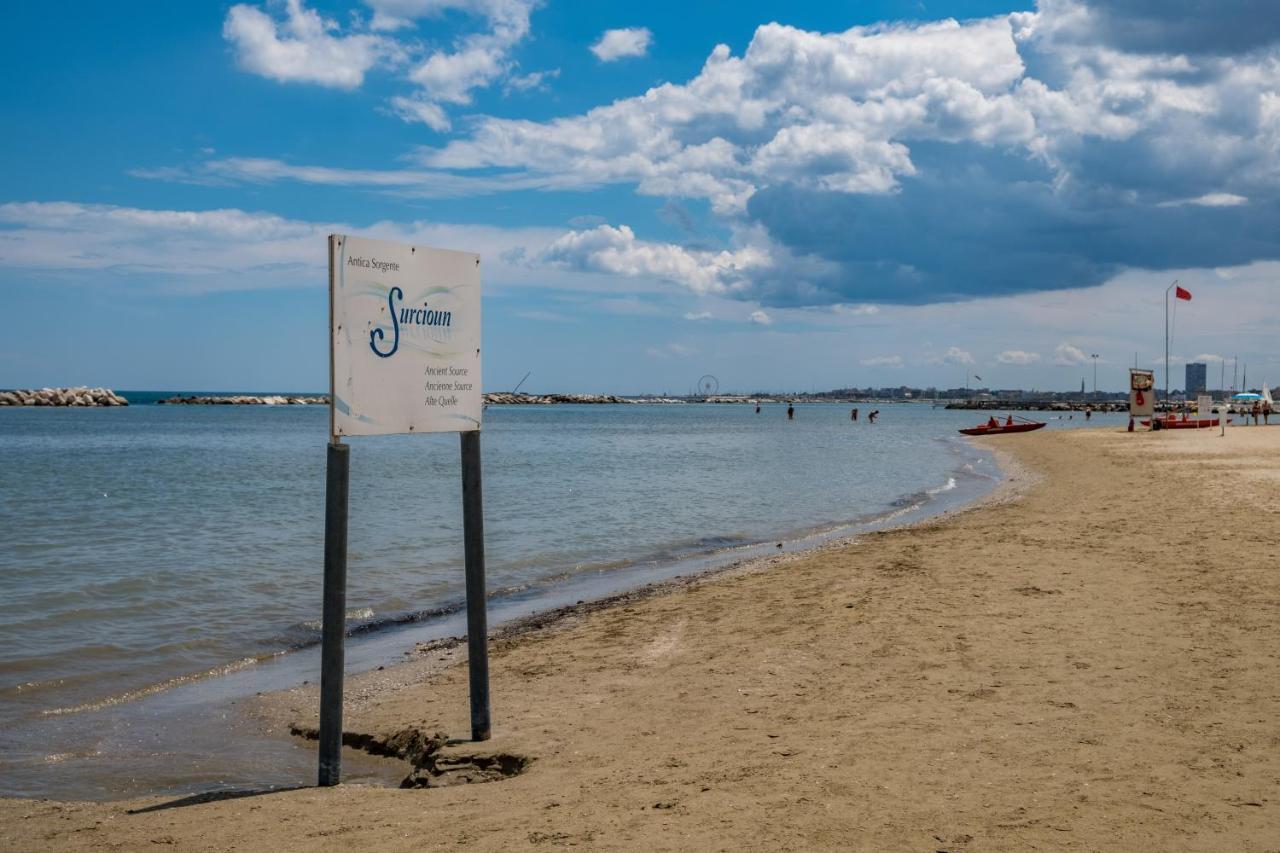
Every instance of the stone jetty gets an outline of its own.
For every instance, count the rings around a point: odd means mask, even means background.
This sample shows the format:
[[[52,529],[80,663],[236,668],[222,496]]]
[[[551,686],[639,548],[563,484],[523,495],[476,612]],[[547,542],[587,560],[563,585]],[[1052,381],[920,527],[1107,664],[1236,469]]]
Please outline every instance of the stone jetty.
[[[329,403],[328,395],[308,396],[265,395],[261,396],[251,395],[236,395],[194,396],[176,396],[155,401],[159,405],[325,405]]]
[[[952,401],[944,407],[947,409],[971,410],[1030,411],[1075,412],[1090,408],[1096,412],[1128,412],[1128,401],[1104,401],[1020,400],[973,399]]]
[[[0,406],[43,406],[66,407],[96,407],[125,406],[129,405],[128,400],[108,388],[89,388],[84,386],[72,388],[49,388],[0,391]]]
[[[503,392],[483,394],[485,404],[504,405],[541,405],[564,404],[625,404],[635,402],[634,400],[606,394],[558,394],[534,395]]]

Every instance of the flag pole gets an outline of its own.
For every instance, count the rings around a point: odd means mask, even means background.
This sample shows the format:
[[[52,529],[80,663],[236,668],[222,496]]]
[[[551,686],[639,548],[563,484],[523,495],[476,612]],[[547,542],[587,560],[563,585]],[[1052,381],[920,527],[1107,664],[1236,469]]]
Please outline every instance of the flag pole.
[[[1166,289],[1164,303],[1165,319],[1165,401],[1167,406],[1169,403],[1169,377],[1170,365],[1169,320],[1169,294],[1178,283],[1176,280]]]

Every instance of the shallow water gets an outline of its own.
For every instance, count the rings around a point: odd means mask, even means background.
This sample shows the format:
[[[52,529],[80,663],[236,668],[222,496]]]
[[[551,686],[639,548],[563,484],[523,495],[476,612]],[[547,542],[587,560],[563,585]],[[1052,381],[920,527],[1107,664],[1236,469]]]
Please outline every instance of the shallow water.
[[[173,689],[223,672],[254,672],[226,682],[266,690],[298,676],[308,659],[303,652],[275,669],[262,663],[318,638],[327,411],[321,407],[176,407],[141,405],[122,409],[0,409],[0,536],[0,793],[77,796],[194,789],[237,776],[235,756],[222,755],[205,770],[207,742],[179,761],[163,731],[190,719],[210,693]],[[848,405],[801,405],[792,423],[778,406],[691,405],[495,407],[486,412],[484,452],[488,578],[496,609],[527,612],[529,602],[549,604],[565,589],[579,598],[700,566],[705,554],[734,554],[745,546],[936,504],[956,488],[967,495],[994,472],[985,457],[955,435],[979,417],[920,405],[883,406],[879,424],[850,423]],[[446,435],[353,440],[348,605],[353,626],[375,628],[405,623],[445,630],[463,596],[457,437]],[[383,647],[412,640],[377,630]],[[307,782],[290,766],[274,782]],[[91,767],[109,760],[113,770],[95,777]]]

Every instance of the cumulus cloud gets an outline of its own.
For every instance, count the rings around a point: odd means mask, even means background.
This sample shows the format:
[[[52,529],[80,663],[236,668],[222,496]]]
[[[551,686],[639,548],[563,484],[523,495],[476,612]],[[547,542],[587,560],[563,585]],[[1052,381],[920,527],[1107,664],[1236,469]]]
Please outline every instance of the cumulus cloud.
[[[1041,360],[1041,356],[1037,353],[1019,350],[1007,350],[997,354],[997,361],[1002,364],[1008,365],[1025,366],[1035,364]]]
[[[647,27],[607,29],[589,49],[601,62],[612,62],[623,58],[644,56],[648,51],[652,38],[652,33]]]
[[[891,355],[889,356],[879,356],[867,358],[860,361],[860,365],[871,367],[903,367],[904,361],[899,355]]]
[[[941,359],[944,363],[959,365],[971,365],[975,364],[975,360],[971,353],[958,347],[952,346],[947,351]]]
[[[513,74],[516,66],[510,55],[513,48],[530,34],[530,15],[538,0],[364,0],[374,13],[368,24],[356,16],[345,34],[337,22],[327,19],[298,0],[287,0],[282,21],[255,5],[237,4],[229,11],[223,27],[224,38],[233,45],[241,68],[279,82],[304,82],[351,90],[362,86],[366,73],[379,64],[392,68],[407,68],[406,79],[417,87],[410,95],[396,95],[389,101],[392,113],[409,122],[420,122],[439,132],[451,128],[445,106],[470,104],[474,91],[505,79],[510,89],[534,89],[558,72],[535,72],[521,76]],[[486,22],[482,30],[459,35],[449,48],[424,51],[412,33],[403,37],[396,32],[413,27],[420,19],[437,18],[447,12],[461,12]]]
[[[759,27],[741,56],[718,44],[695,76],[577,114],[541,121],[481,116],[460,138],[415,152],[418,168],[375,173],[411,194],[582,189],[629,183],[642,195],[706,201],[732,256],[751,251],[753,262],[706,275],[707,252],[632,238],[667,278],[772,307],[869,303],[923,304],[1005,294],[1096,286],[1128,268],[1159,270],[1235,266],[1280,255],[1280,25],[1261,0],[1230,0],[1209,16],[1192,0],[1042,0],[1035,10],[966,21],[873,25],[825,34],[772,23]],[[512,78],[511,46],[528,35],[530,0],[366,0],[375,11],[373,36],[449,8],[483,16],[489,28],[408,66],[420,89],[393,102],[395,113],[437,129],[449,128],[447,106],[467,102],[477,87]],[[276,170],[282,179],[325,181],[333,172]]]
[[[713,318],[713,314],[708,311],[701,311],[697,312],[686,312],[683,316],[684,319],[688,321],[699,321],[708,320]]]
[[[746,272],[769,261],[768,257],[749,247],[734,251],[715,252],[689,249],[671,244],[639,241],[630,227],[602,225],[590,230],[569,232],[555,241],[541,254],[540,259],[545,264],[586,271],[601,272],[631,277],[649,276],[683,286],[695,293],[729,294],[740,288]]]
[[[1053,360],[1055,364],[1071,366],[1084,364],[1089,360],[1087,355],[1082,350],[1075,346],[1065,342],[1058,345],[1055,349]]]
[[[756,325],[770,325],[773,321],[769,314],[762,310],[754,310],[748,316],[749,322]]]
[[[389,40],[370,34],[335,35],[339,28],[336,23],[303,6],[301,0],[286,0],[284,20],[278,21],[255,6],[237,4],[231,8],[224,23],[223,35],[234,47],[238,63],[246,70],[277,81],[309,83],[343,89],[354,89],[362,85],[366,72],[384,57],[395,52]]]
[[[750,275],[739,295],[771,304],[794,305],[866,300],[914,303],[1097,285],[1125,267],[1221,266],[1274,256],[1280,216],[1280,95],[1280,51],[1274,48],[1239,56],[1129,52],[1109,42],[1094,12],[1072,0],[1044,0],[1037,11],[963,22],[878,25],[820,34],[776,24],[761,25],[741,57],[718,45],[697,75],[576,115],[546,121],[482,118],[468,136],[419,154],[425,166],[448,170],[503,169],[567,186],[633,183],[640,194],[706,199],[722,220],[760,227],[754,245],[776,261]]]

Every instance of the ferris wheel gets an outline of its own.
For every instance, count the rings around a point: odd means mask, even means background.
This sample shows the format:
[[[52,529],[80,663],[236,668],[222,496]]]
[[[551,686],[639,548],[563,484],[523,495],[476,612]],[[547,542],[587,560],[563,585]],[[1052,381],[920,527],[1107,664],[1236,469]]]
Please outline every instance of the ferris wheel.
[[[703,396],[713,396],[717,394],[719,390],[719,383],[717,378],[712,375],[708,374],[702,376],[698,381],[698,393]]]

